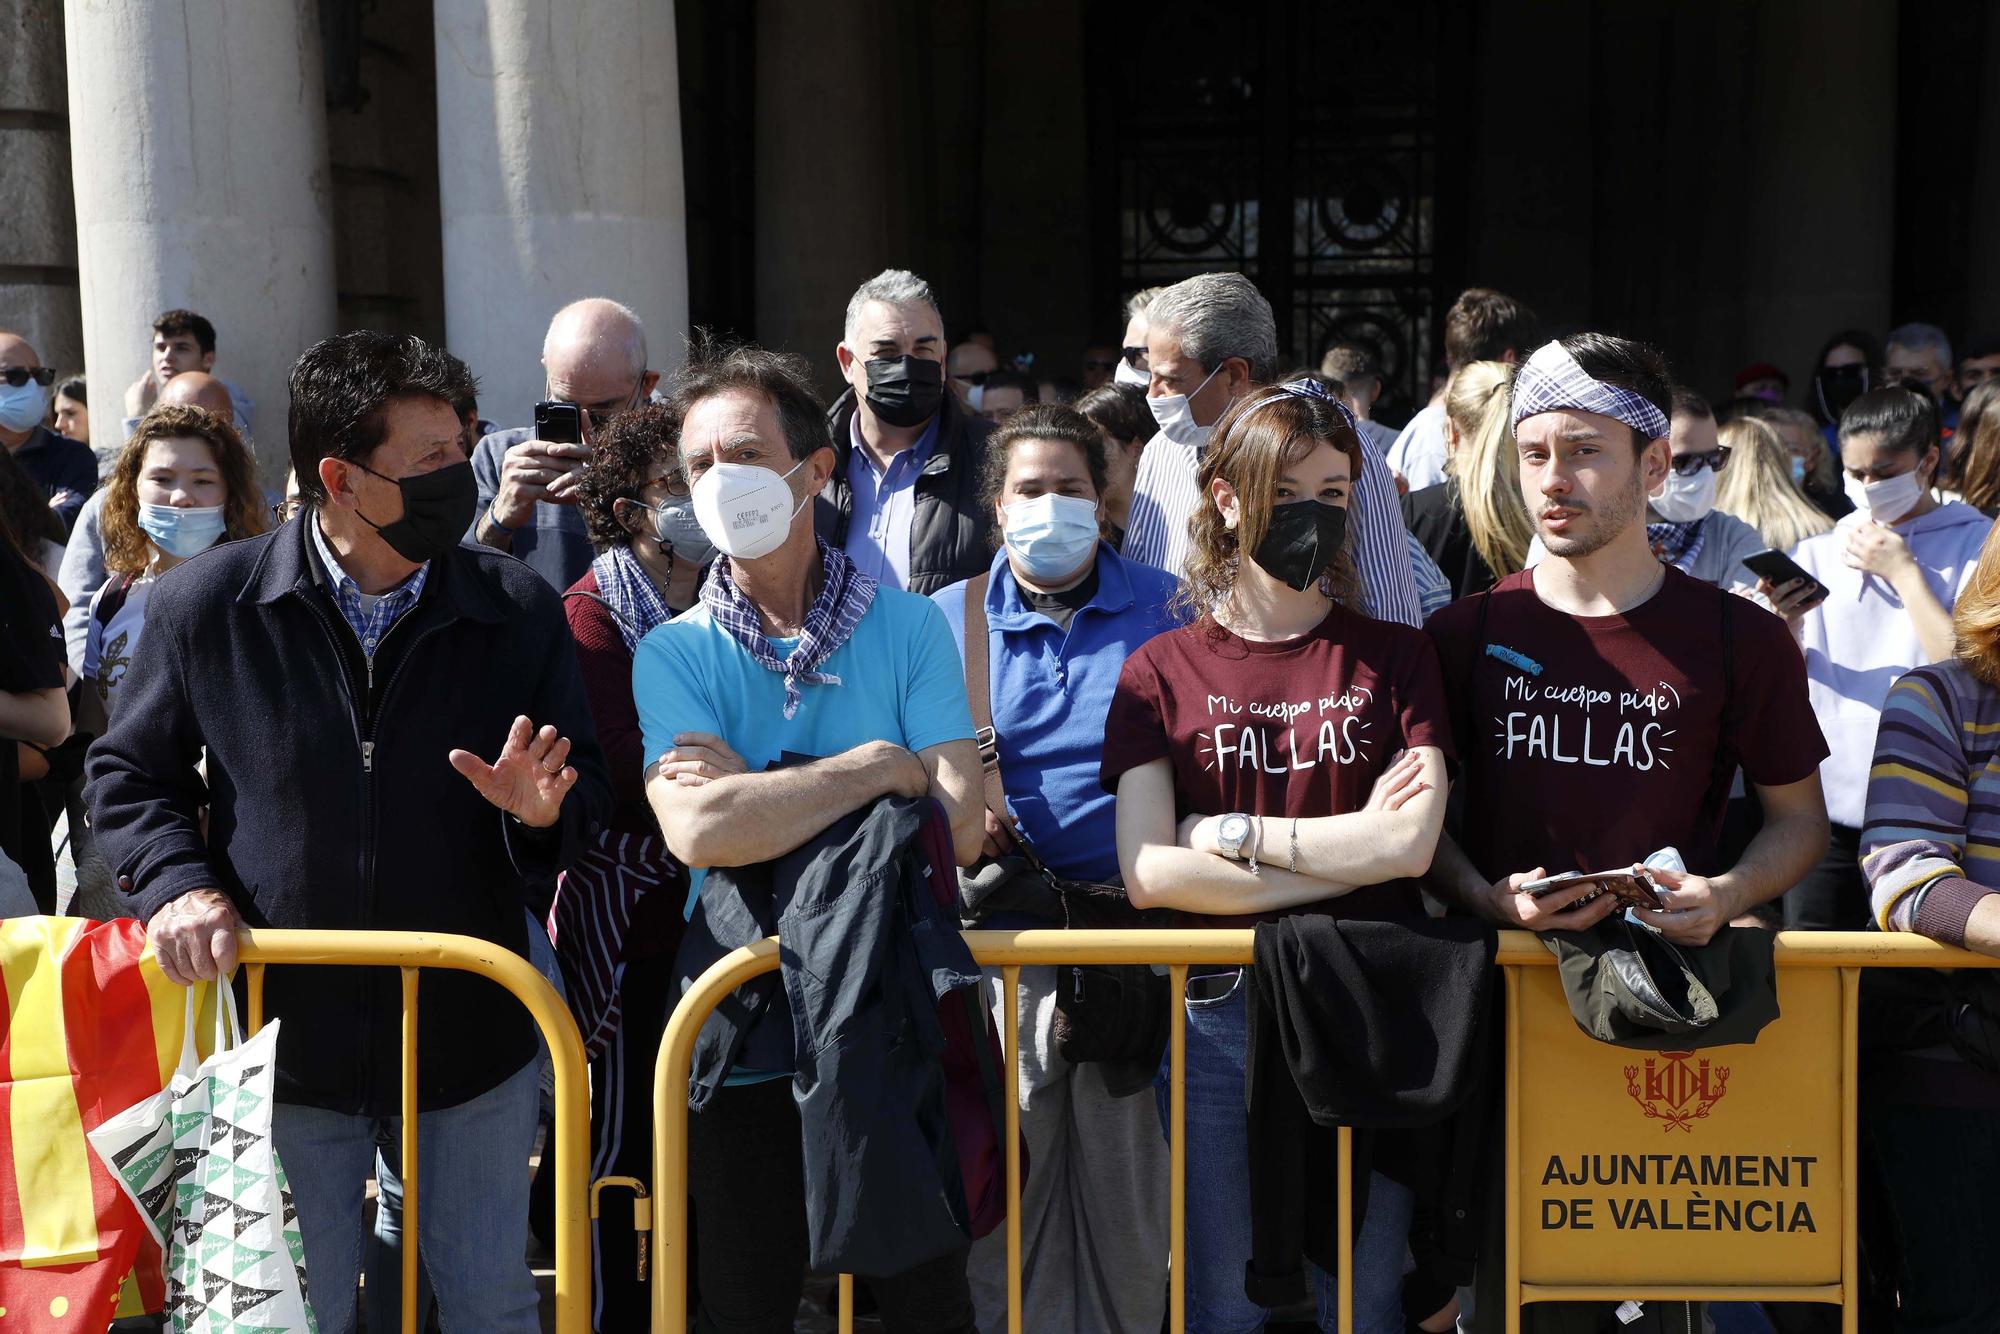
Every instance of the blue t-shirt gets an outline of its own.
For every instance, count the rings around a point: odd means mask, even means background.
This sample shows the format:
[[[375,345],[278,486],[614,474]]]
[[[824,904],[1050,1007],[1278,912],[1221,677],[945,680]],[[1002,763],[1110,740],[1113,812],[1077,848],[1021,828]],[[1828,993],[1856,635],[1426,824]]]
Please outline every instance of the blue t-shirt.
[[[762,666],[700,605],[650,632],[639,644],[634,657],[633,688],[648,765],[673,746],[677,733],[712,732],[742,756],[751,772],[761,772],[786,753],[825,758],[873,741],[887,741],[914,751],[974,736],[961,667],[942,614],[925,597],[881,587],[851,635],[817,670],[840,678],[839,686],[801,683],[801,703],[793,719],[784,718],[784,677]],[[690,868],[689,913],[698,896],[705,869]],[[781,661],[796,645],[796,639],[771,639],[771,648]]]
[[[1079,879],[1106,881],[1118,875],[1114,796],[1098,782],[1107,713],[1125,661],[1143,643],[1179,623],[1167,609],[1176,581],[1162,570],[1121,559],[1108,545],[1099,544],[1096,592],[1075,614],[1066,632],[1048,616],[1025,604],[1004,550],[992,563],[985,601],[989,633],[989,678],[1002,781],[1010,811],[1036,851],[1057,873]],[[963,652],[966,580],[933,594]]]

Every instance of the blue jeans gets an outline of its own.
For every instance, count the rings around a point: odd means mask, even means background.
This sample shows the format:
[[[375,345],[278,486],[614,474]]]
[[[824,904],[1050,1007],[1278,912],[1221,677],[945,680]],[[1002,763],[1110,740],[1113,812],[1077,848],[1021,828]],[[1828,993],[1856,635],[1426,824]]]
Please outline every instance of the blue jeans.
[[[491,1091],[456,1106],[420,1114],[419,1234],[422,1263],[437,1294],[443,1328],[449,1331],[539,1334],[538,1295],[527,1263],[529,1159],[538,1114],[537,1062],[531,1062]],[[303,1241],[311,1302],[322,1334],[351,1334],[356,1327],[356,1292],[363,1247],[364,1184],[375,1165],[378,1132],[400,1135],[400,1117],[374,1118],[280,1102],[274,1110],[273,1138],[293,1191]]]
[[[1190,979],[1186,1004],[1186,1094],[1188,1137],[1185,1160],[1187,1211],[1187,1327],[1191,1334],[1245,1334],[1263,1329],[1270,1312],[1245,1296],[1244,1279],[1251,1252],[1248,1144],[1244,1073],[1247,1053],[1247,981],[1241,969],[1228,973]],[[1367,1210],[1353,1242],[1355,1334],[1400,1334],[1406,1328],[1400,1300],[1415,1198],[1407,1188],[1375,1172],[1370,1176]],[[1337,1332],[1335,1277],[1306,1262],[1314,1278],[1320,1330]],[[1164,1062],[1156,1089],[1163,1127],[1168,1122],[1167,1072]]]
[[[377,1147],[375,1173],[378,1189],[373,1233],[368,1239],[364,1261],[366,1327],[373,1334],[397,1334],[401,1329],[401,1299],[402,1187],[398,1166],[399,1144],[394,1138]],[[427,1316],[435,1297],[420,1255],[418,1274],[418,1331],[428,1328]]]

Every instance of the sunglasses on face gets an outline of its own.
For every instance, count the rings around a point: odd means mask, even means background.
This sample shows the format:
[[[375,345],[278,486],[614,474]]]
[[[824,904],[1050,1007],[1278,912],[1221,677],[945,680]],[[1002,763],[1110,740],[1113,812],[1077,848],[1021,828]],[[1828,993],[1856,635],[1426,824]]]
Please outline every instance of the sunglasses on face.
[[[1126,346],[1121,349],[1123,359],[1136,370],[1143,371],[1149,370],[1149,358],[1148,349],[1143,346]]]
[[[991,372],[987,371],[961,373],[953,378],[974,386],[983,386]]]
[[[46,387],[52,384],[55,377],[55,371],[49,367],[10,367],[0,371],[0,380],[11,387],[22,387],[32,380],[36,383]]]
[[[1728,461],[1730,450],[1727,446],[1708,451],[1674,456],[1671,461],[1672,471],[1682,478],[1694,478],[1705,466],[1719,473]]]

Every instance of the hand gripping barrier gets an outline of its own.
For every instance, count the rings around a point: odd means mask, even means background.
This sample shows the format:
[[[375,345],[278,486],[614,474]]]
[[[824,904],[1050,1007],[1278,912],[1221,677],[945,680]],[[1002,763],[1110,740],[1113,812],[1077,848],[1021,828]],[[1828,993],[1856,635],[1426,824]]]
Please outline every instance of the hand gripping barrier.
[[[401,1327],[403,1334],[417,1334],[417,1222],[420,1203],[417,1094],[418,974],[422,967],[474,972],[505,988],[525,1006],[537,1024],[553,1058],[555,1118],[551,1136],[555,1165],[555,1313],[557,1334],[590,1334],[590,1239],[587,1194],[589,1106],[582,1041],[570,1012],[551,984],[525,959],[493,943],[465,936],[406,932],[264,929],[239,933],[239,955],[247,977],[249,1030],[262,1027],[264,969],[270,965],[392,966],[400,970],[402,1002],[402,1103],[401,1156],[405,1237],[413,1243],[402,1246]]]
[[[1574,1027],[1549,950],[1528,932],[1507,931],[1497,947],[1507,995],[1505,1238],[1501,1289],[1507,1334],[1518,1334],[1526,1302],[1801,1301],[1841,1305],[1844,1334],[1858,1330],[1856,1223],[1859,981],[1862,968],[1997,967],[2000,961],[1907,935],[1872,933],[1783,933],[1776,946],[1782,1014],[1751,1044],[1688,1052],[1649,1052],[1595,1042]],[[656,1066],[654,1334],[687,1329],[687,1086],[695,1037],[714,1006],[734,988],[779,966],[773,938],[728,954],[696,980],[669,1020]],[[1182,996],[1189,966],[1251,964],[1254,934],[1249,930],[967,931],[964,938],[980,965],[1001,968],[1005,992],[1016,992],[1022,965],[1159,964],[1169,967],[1172,995]],[[1185,1007],[1174,1004],[1169,1035],[1170,1330],[1185,1329]],[[1022,1331],[1017,1006],[1005,1006],[1009,1334]],[[1350,1131],[1337,1134],[1339,1252],[1351,1255]],[[1353,1330],[1351,1267],[1342,1265],[1337,1284],[1339,1329]],[[842,1275],[840,1329],[852,1330],[851,1278]]]

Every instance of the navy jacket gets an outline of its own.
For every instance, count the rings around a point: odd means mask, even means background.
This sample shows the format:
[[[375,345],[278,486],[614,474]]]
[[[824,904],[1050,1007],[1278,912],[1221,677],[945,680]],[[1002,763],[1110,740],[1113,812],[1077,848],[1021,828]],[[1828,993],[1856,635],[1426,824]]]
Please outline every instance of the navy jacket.
[[[87,798],[100,845],[133,914],[145,920],[172,899],[199,887],[226,891],[251,926],[467,933],[526,955],[525,883],[568,865],[609,807],[609,786],[558,595],[527,566],[495,551],[460,546],[433,561],[422,596],[384,638],[371,668],[336,605],[305,528],[312,511],[270,535],[215,547],[165,574],[147,604],[146,648],[124,681],[117,718],[89,753]],[[399,981],[394,969],[273,968],[266,976],[267,1014],[282,1020],[276,1084],[279,1098],[352,1113],[393,1114],[400,1095]],[[419,1068],[423,1108],[449,1107],[493,1088],[535,1055],[535,1032],[523,1006],[472,974],[426,969],[420,985]],[[533,831],[491,806],[447,761],[455,746],[494,760],[515,717],[523,714],[570,737],[578,777],[555,828]],[[202,804],[210,810],[206,842],[196,819]],[[207,784],[195,769],[206,750]]]
[[[58,434],[39,424],[13,456],[50,499],[63,490],[70,493],[62,505],[54,507],[67,538],[85,501],[98,486],[97,458],[88,445]]]
[[[945,818],[932,801],[887,796],[839,821],[788,855],[750,867],[711,868],[677,963],[684,991],[721,953],[774,933],[780,937],[780,971],[740,988],[715,1010],[698,1035],[689,1102],[699,1111],[735,1061],[759,1072],[790,1068],[800,1117],[810,1266],[816,1271],[892,1276],[970,1244],[970,1213],[946,1102],[939,1001],[952,989],[978,986],[983,978],[952,919],[937,905],[922,836],[925,821]]]

